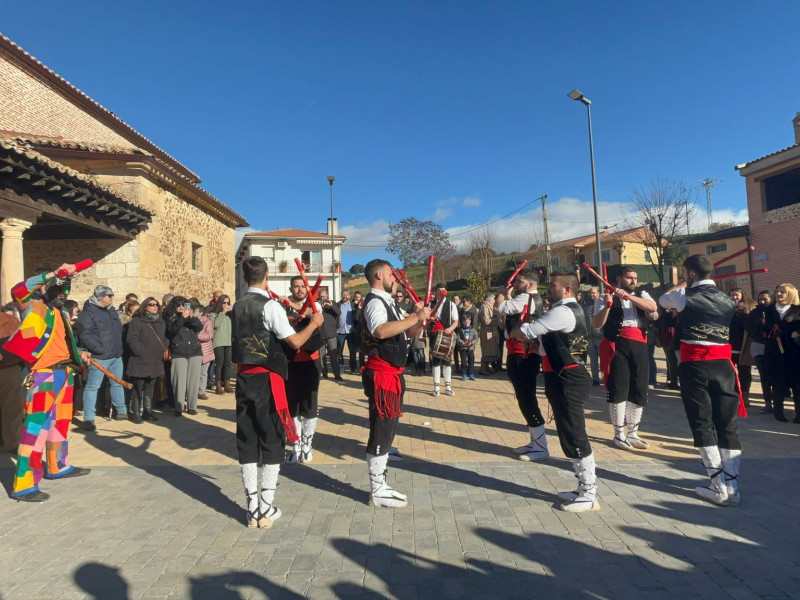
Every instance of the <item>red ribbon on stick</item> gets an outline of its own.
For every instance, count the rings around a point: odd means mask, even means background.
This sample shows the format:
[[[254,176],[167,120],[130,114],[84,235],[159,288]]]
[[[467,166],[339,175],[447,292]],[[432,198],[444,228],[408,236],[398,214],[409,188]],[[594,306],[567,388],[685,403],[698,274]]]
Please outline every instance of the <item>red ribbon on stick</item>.
[[[582,264],[587,270],[590,273],[608,288],[614,289],[614,286],[608,281],[597,273],[587,262],[583,262]],[[629,297],[625,295],[624,299],[629,299]]]

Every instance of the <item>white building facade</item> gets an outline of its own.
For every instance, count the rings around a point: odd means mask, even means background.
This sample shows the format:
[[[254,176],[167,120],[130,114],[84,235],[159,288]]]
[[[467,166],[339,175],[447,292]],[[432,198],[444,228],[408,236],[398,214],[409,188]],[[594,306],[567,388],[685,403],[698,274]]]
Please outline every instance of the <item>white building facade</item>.
[[[241,262],[251,256],[259,256],[265,259],[269,268],[269,287],[275,293],[282,296],[290,295],[290,279],[299,274],[296,259],[300,261],[306,273],[310,286],[314,285],[320,275],[323,277],[320,288],[328,291],[331,298],[338,299],[342,289],[342,273],[341,249],[347,238],[338,234],[338,223],[336,219],[328,219],[326,233],[293,229],[282,229],[270,231],[247,233],[242,240],[237,252],[237,281],[236,298],[240,297],[246,289],[241,270]]]

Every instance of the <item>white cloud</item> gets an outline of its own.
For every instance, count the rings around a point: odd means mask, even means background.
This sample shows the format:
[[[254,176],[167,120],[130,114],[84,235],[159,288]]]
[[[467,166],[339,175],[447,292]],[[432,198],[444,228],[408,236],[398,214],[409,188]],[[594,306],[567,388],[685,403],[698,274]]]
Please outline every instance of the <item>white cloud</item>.
[[[550,243],[557,241],[590,234],[594,231],[593,205],[591,201],[583,201],[576,198],[565,197],[547,204]],[[496,242],[494,249],[498,252],[523,251],[535,242],[543,240],[543,224],[541,206],[527,212],[514,215],[489,225],[494,230]],[[611,230],[623,229],[628,226],[620,216],[630,211],[627,204],[615,202],[598,202],[600,227],[608,226]],[[495,215],[480,223],[450,228],[446,230],[453,242],[460,251],[466,251],[469,243],[469,231],[478,226],[497,218],[502,215]]]
[[[342,251],[348,253],[359,254],[365,252],[373,252],[385,248],[388,238],[388,222],[383,220],[372,222],[362,222],[355,225],[349,225],[340,227],[339,233],[347,238]]]
[[[471,196],[467,197],[463,200],[462,206],[467,207],[480,207],[482,200],[478,197]]]
[[[436,222],[443,220],[453,214],[453,210],[445,208],[437,208],[432,218],[433,221]]]

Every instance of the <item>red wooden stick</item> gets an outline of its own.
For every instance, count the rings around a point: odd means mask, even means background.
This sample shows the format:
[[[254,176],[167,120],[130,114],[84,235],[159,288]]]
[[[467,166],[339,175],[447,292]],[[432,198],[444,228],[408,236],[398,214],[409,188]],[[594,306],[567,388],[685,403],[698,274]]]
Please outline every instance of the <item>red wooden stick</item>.
[[[95,263],[90,259],[86,259],[75,263],[75,274],[89,268]],[[60,277],[65,277],[69,274],[64,270],[59,270],[56,274]]]
[[[316,299],[320,287],[324,277],[320,274],[315,284],[311,289],[301,309],[300,314],[302,315],[305,311],[311,304],[312,298]]]
[[[308,297],[306,303],[310,303],[311,308],[313,314],[317,314],[318,310],[316,304],[316,300],[313,294],[314,292],[310,287],[302,264],[299,258],[295,258],[295,262],[298,269],[299,273],[308,292]],[[301,310],[301,314],[305,309],[305,305]]]
[[[599,275],[588,263],[585,262],[581,264],[587,269],[587,271],[591,274],[596,278],[608,288],[615,289],[607,280]],[[628,299],[627,295],[624,299]]]
[[[758,269],[741,272],[728,274],[715,275],[710,278],[714,280],[719,280],[732,278],[736,277],[762,273],[767,273],[769,268],[762,268]]]
[[[431,311],[431,319],[435,320],[438,319],[438,311],[441,306],[447,297],[447,290],[439,290],[439,297],[436,303]]]
[[[731,254],[717,261],[712,265],[717,268],[718,266],[731,260],[739,256],[750,252],[756,249],[751,245],[744,249]]]
[[[523,269],[527,264],[527,260],[523,260],[519,267],[516,269],[508,280],[505,287],[507,288],[511,288],[514,282],[518,275]]]
[[[415,303],[419,301],[414,291],[403,279],[398,272],[392,269],[392,273],[398,283],[403,289],[405,292]]]
[[[425,303],[426,307],[431,301],[432,295],[432,287],[434,268],[434,256],[430,255],[428,263],[428,271],[426,292],[425,299]]]
[[[402,269],[397,272],[401,275],[403,281],[404,281],[407,288],[410,293],[412,298],[415,303],[420,302],[419,296],[418,295],[413,287],[404,271]]]

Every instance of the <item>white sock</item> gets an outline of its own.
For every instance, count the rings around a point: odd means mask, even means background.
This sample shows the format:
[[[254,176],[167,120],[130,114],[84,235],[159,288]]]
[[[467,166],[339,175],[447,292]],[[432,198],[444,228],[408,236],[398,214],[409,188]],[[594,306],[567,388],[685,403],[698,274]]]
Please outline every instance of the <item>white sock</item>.
[[[263,465],[261,468],[261,490],[259,508],[261,515],[268,516],[268,512],[271,508],[273,504],[279,475],[280,464],[274,465]]]
[[[442,366],[443,375],[446,387],[451,387],[451,375],[452,369],[450,364],[446,364]]]
[[[626,403],[622,402],[616,404],[610,403],[609,406],[610,419],[614,429],[614,437],[621,440],[626,440],[624,429],[625,425],[625,415]]]
[[[243,483],[246,495],[246,505],[248,513],[251,518],[257,518],[259,506],[258,483],[258,469],[256,463],[247,463],[241,465]]]
[[[641,420],[643,412],[643,407],[635,404],[629,401],[624,402],[625,408],[625,420],[628,431],[627,435],[638,439],[638,430]]]
[[[303,419],[302,434],[302,450],[307,453],[311,448],[318,418]]]
[[[596,485],[595,460],[592,453],[588,456],[580,459],[573,459],[574,468],[579,481],[579,495],[594,501],[596,494]]]
[[[442,365],[436,365],[438,366],[434,366],[432,370],[433,374],[433,378],[435,387],[439,387],[440,383],[442,369]]]

